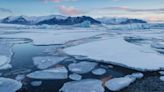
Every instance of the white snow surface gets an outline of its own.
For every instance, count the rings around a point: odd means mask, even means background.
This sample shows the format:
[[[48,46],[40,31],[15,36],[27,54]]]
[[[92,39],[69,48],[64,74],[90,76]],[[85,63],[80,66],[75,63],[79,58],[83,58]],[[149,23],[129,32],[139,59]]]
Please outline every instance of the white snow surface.
[[[37,79],[44,79],[48,80],[51,79],[49,80],[54,79],[67,79],[68,75],[68,72],[66,68],[64,67],[56,67],[58,68],[54,68],[43,70],[33,72],[27,75],[28,78]]]
[[[93,79],[83,79],[85,80],[74,81],[65,83],[61,89],[60,88],[60,92],[62,91],[63,92],[104,92],[105,91],[102,85],[102,81],[101,80]]]
[[[71,55],[79,55],[86,56],[89,58],[97,60],[101,60],[99,61],[102,62],[110,63],[123,66],[143,71],[151,71],[158,70],[164,67],[164,57],[163,55],[158,53],[155,51],[150,47],[146,46],[142,46],[129,43],[124,40],[123,37],[119,36],[115,37],[107,38],[104,40],[96,41],[80,45],[64,49],[65,52]]]
[[[5,38],[24,38],[33,40],[33,44],[38,45],[46,45],[59,44],[63,44],[67,42],[80,39],[85,38],[91,37],[96,35],[104,33],[104,32],[99,31],[85,30],[86,29],[82,30],[57,30],[59,31],[55,30],[54,31],[50,30],[44,31],[38,30],[37,29],[32,31],[29,30],[29,32],[22,32],[14,34],[6,34],[0,35],[0,37]]]
[[[19,82],[15,80],[7,78],[0,77],[0,92],[15,92],[21,88],[22,86],[21,82]]]

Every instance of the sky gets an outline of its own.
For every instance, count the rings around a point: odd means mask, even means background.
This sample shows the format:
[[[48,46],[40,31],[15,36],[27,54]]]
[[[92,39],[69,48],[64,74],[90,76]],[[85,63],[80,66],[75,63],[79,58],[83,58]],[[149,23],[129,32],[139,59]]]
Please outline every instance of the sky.
[[[144,19],[150,22],[163,22],[164,24],[164,0],[0,0],[0,18],[3,18],[9,16],[17,16],[21,15],[34,16],[56,15],[75,16],[80,16],[84,15],[89,16],[96,18],[103,17],[122,17],[137,18]]]

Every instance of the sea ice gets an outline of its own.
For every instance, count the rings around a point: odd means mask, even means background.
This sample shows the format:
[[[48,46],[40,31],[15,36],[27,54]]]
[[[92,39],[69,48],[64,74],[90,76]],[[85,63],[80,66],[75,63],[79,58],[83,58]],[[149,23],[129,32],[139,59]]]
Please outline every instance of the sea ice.
[[[99,62],[103,62],[113,64],[119,65],[121,66],[130,68],[142,71],[154,71],[164,67],[164,59],[163,55],[160,54],[155,51],[150,47],[146,46],[142,46],[129,43],[124,40],[123,37],[112,37],[114,38],[109,38],[105,40],[96,41],[72,47],[71,47],[64,49],[65,52],[71,55],[80,55],[87,56],[92,59],[99,60]],[[146,57],[148,58],[145,58]]]
[[[94,70],[91,72],[95,75],[102,75],[106,73],[106,70],[102,68],[99,68]]]
[[[10,58],[9,57],[0,55],[0,70],[8,69],[12,67],[9,63],[10,62]]]
[[[94,69],[97,64],[98,63],[92,62],[82,61],[78,63],[73,63],[69,65],[68,66],[69,70],[75,73],[82,74],[87,73]]]
[[[0,77],[0,92],[15,92],[21,88],[22,86],[21,82],[19,82],[15,80],[7,78]]]
[[[67,57],[63,57],[49,56],[45,56],[41,57],[34,57],[33,60],[35,62],[33,62],[35,66],[36,64],[37,68],[41,69],[45,69],[50,67],[56,64],[57,64],[65,59]]]
[[[32,81],[31,84],[33,86],[41,86],[42,85],[42,81]]]
[[[95,79],[83,79],[85,80],[74,81],[65,83],[61,89],[60,88],[60,92],[104,92],[105,91],[102,85],[102,81]]]
[[[69,77],[70,79],[75,80],[81,80],[82,78],[82,76],[78,74],[77,74],[73,73],[75,74],[70,74]]]
[[[109,90],[114,91],[118,91],[128,86],[133,82],[135,81],[135,79],[127,77],[123,77],[119,78],[114,78],[106,82],[105,85]]]
[[[58,68],[54,68],[43,70],[33,72],[27,75],[28,78],[37,79],[47,79],[45,80],[54,79],[67,79],[68,75],[68,72],[66,68],[64,67],[56,67]]]

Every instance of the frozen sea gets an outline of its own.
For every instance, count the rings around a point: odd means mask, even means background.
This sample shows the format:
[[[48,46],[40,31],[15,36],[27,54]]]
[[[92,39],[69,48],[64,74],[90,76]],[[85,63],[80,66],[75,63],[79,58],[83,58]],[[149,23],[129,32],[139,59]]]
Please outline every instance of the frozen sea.
[[[4,85],[0,87],[0,92],[5,90],[5,88],[7,92],[7,86],[9,79],[11,79],[12,87],[18,91],[16,92],[60,92],[58,91],[67,92],[109,92],[113,91],[126,92],[163,92],[163,88],[164,82],[159,79],[163,76],[161,73],[164,68],[163,62],[164,57],[163,52],[164,52],[163,35],[164,34],[163,29],[137,30],[129,31],[113,30],[109,30],[105,28],[83,28],[55,29],[13,29],[1,29],[0,38],[0,56],[4,57],[0,60],[0,76],[4,80],[0,80],[0,85]],[[108,88],[107,84],[114,85],[113,88]],[[79,87],[83,85],[88,85],[82,89]],[[76,74],[76,76],[69,77],[73,74]],[[13,92],[16,90],[8,90]],[[9,65],[12,67],[5,67]],[[4,56],[7,58],[9,59],[5,59]],[[141,78],[136,78],[141,76]],[[22,86],[20,89],[20,84]]]

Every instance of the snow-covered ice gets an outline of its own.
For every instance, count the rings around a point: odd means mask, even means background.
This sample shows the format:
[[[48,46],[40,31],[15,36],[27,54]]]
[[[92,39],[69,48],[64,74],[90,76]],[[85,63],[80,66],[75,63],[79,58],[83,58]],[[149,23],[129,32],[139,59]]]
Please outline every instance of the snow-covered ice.
[[[96,35],[104,33],[104,32],[99,31],[85,30],[86,29],[82,30],[77,30],[73,29],[75,30],[63,30],[49,31],[51,30],[47,31],[36,30],[30,31],[29,29],[29,32],[22,32],[15,34],[6,34],[0,35],[0,37],[5,38],[24,38],[33,40],[33,44],[38,45],[46,45],[59,44],[63,44],[67,42],[80,39],[85,38],[91,37]]]
[[[82,76],[78,74],[74,73],[72,74],[70,74],[69,77],[70,79],[75,80],[81,80],[82,78]]]
[[[67,79],[68,75],[68,72],[66,68],[64,67],[56,67],[58,68],[54,68],[43,70],[33,72],[27,75],[28,78],[37,79],[47,79],[45,80],[54,79]]]
[[[102,85],[102,81],[95,79],[83,79],[85,80],[74,81],[65,83],[61,89],[60,88],[60,92],[104,92],[105,91]]]
[[[73,63],[69,65],[68,66],[68,67],[70,71],[75,73],[82,74],[87,73],[94,69],[97,64],[98,63],[92,62],[82,61],[78,63]]]
[[[7,78],[0,77],[0,92],[15,92],[21,88],[22,86],[21,82],[19,82],[15,80]]]
[[[106,73],[106,70],[102,68],[99,68],[94,70],[91,72],[95,75],[102,75]]]
[[[41,86],[42,85],[42,81],[32,81],[30,84],[33,86]]]
[[[122,36],[118,37],[109,38],[105,40],[96,41],[80,45],[64,49],[65,52],[71,55],[80,55],[87,56],[92,59],[99,60],[102,62],[110,63],[127,67],[143,71],[148,70],[146,71],[158,70],[164,67],[164,56],[160,54],[155,51],[150,47],[142,46],[137,45],[126,42]],[[146,57],[148,58],[145,58]]]
[[[45,69],[50,67],[56,64],[57,64],[65,59],[67,57],[63,57],[51,56],[41,56],[43,57],[39,56],[41,57],[37,56],[39,57],[34,57],[33,60],[34,65],[38,66],[36,67],[40,69]]]

